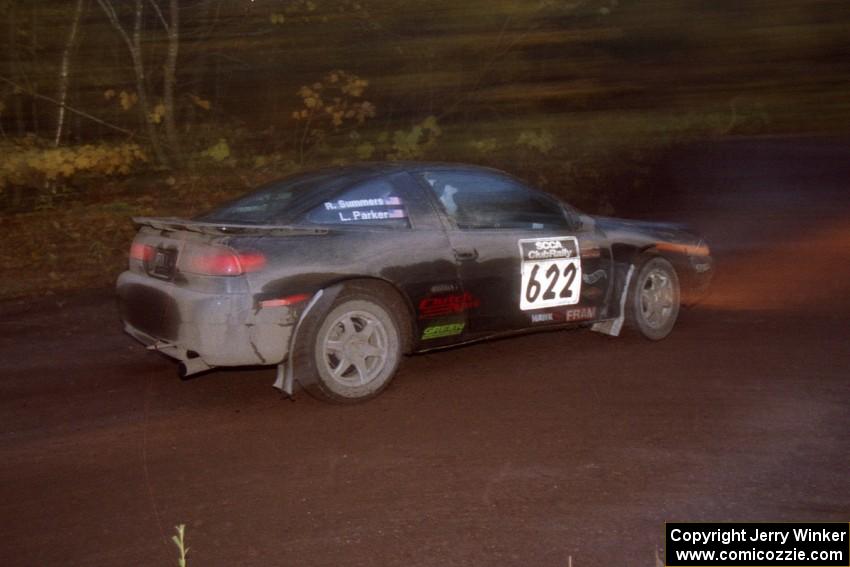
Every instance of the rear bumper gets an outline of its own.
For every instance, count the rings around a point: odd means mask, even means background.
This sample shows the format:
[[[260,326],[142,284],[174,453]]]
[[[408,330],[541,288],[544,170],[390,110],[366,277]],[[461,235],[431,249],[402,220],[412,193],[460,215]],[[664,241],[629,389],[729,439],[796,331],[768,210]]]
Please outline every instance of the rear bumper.
[[[286,356],[294,322],[289,307],[257,308],[249,293],[225,294],[203,293],[143,275],[127,271],[118,276],[117,289],[120,311],[126,332],[144,344],[181,361],[200,359],[209,366],[265,365],[281,363]]]

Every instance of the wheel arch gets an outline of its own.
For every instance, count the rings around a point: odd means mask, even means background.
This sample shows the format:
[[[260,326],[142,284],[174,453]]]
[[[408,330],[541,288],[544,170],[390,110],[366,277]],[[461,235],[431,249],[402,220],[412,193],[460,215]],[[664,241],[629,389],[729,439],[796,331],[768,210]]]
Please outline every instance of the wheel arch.
[[[378,298],[390,308],[389,315],[398,321],[401,344],[401,352],[405,354],[411,352],[414,334],[411,326],[414,320],[409,313],[412,309],[410,303],[402,292],[390,282],[380,278],[370,277],[348,277],[329,282],[316,291],[296,324],[295,330],[292,334],[289,352],[286,362],[287,366],[285,385],[283,391],[292,395],[294,381],[298,381],[304,388],[313,393],[319,385],[318,379],[311,370],[312,346],[308,340],[319,328],[325,316],[332,311],[340,294],[344,291],[360,291]],[[398,314],[401,313],[403,320],[399,320]]]
[[[614,298],[621,298],[630,282],[627,276],[630,269],[639,270],[640,266],[652,257],[661,257],[670,262],[676,271],[680,281],[684,280],[683,275],[687,275],[687,258],[682,255],[661,249],[660,242],[650,242],[644,244],[622,243],[613,245],[611,251],[615,276],[613,289],[611,294],[613,310],[612,315],[617,316],[623,315],[620,310],[620,301],[615,301]]]
[[[624,311],[623,315],[625,326],[652,340],[659,340],[665,338],[672,330],[676,322],[681,304],[681,289],[680,278],[674,262],[668,254],[658,253],[659,251],[647,250],[636,258],[637,262],[633,264],[634,270],[634,277],[628,284]],[[662,267],[653,269],[667,271],[671,277],[668,282],[672,280],[670,289],[675,299],[668,305],[670,314],[665,316],[660,324],[652,324],[644,316],[642,310],[639,306],[642,302],[639,298],[642,294],[643,285],[647,280],[643,279],[644,270],[654,264]]]
[[[633,258],[633,264],[637,268],[650,257],[658,256],[663,258],[671,264],[676,273],[679,283],[681,295],[681,304],[687,307],[691,305],[695,302],[692,296],[694,286],[693,273],[689,257],[685,253],[677,251],[673,249],[668,250],[661,247],[661,243],[652,243],[637,250]]]
[[[389,299],[402,307],[401,312],[404,321],[399,321],[403,348],[401,352],[408,354],[412,352],[415,333],[414,325],[415,319],[415,310],[409,297],[394,283],[386,279],[373,276],[352,276],[336,280],[328,284],[324,289],[335,287],[359,287],[367,291]]]

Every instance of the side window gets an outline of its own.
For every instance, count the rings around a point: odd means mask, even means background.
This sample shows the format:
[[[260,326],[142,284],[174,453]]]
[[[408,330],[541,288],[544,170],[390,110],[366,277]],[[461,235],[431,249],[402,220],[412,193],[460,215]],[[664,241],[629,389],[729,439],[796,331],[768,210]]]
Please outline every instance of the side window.
[[[532,229],[569,228],[561,207],[557,203],[509,178],[487,173],[437,171],[420,174],[439,200],[448,216],[462,229]]]
[[[383,179],[375,179],[342,191],[307,213],[306,220],[312,223],[362,226],[382,226],[400,228],[409,228],[410,224],[405,203],[394,185]]]

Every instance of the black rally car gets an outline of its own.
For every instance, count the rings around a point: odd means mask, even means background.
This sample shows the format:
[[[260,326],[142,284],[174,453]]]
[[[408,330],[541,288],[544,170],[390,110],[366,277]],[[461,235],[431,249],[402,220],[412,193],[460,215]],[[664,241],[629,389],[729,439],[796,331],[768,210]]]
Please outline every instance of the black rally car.
[[[558,326],[584,325],[617,336],[625,323],[650,339],[662,339],[672,331],[681,304],[704,292],[714,270],[708,247],[699,235],[675,225],[627,221],[586,215],[500,171],[457,164],[417,163],[379,163],[320,170],[273,182],[198,219],[136,218],[140,229],[131,246],[129,268],[117,280],[119,302],[126,331],[145,344],[180,361],[181,376],[220,366],[278,365],[278,387],[291,394],[295,379],[314,395],[333,401],[358,401],[377,395],[391,380],[403,355],[496,336]]]

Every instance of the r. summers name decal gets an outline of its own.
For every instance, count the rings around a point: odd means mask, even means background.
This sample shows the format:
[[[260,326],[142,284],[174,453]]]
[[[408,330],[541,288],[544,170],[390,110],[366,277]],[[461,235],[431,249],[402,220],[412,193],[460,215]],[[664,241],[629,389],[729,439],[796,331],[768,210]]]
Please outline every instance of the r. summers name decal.
[[[326,210],[336,210],[385,206],[399,206],[403,204],[399,197],[387,197],[385,198],[377,198],[350,200],[339,199],[335,201],[324,202],[324,206]]]

